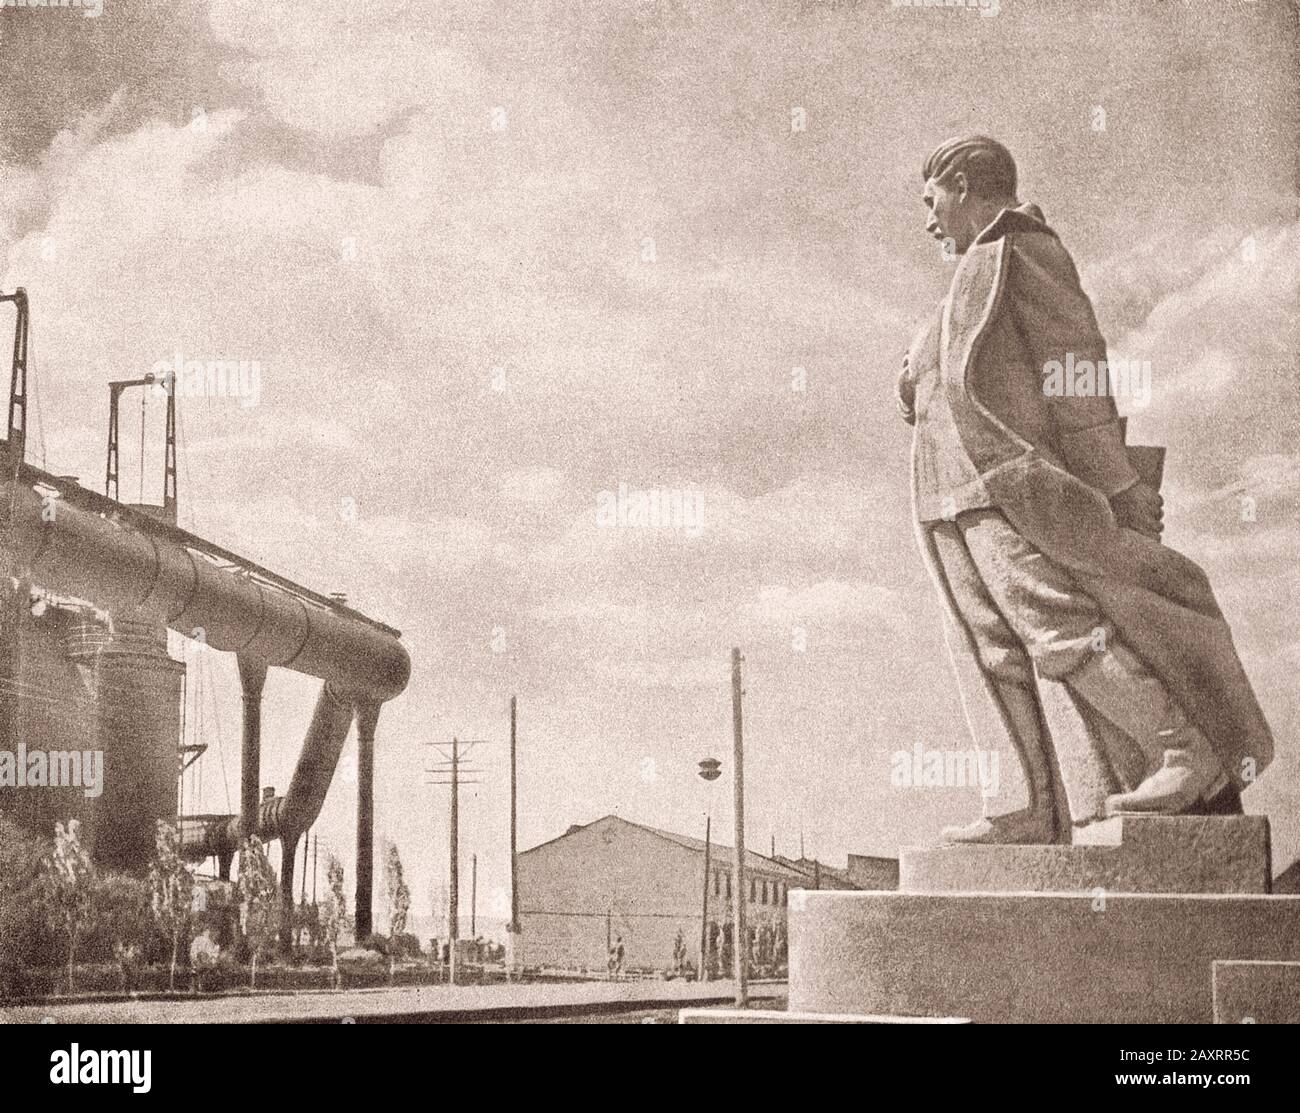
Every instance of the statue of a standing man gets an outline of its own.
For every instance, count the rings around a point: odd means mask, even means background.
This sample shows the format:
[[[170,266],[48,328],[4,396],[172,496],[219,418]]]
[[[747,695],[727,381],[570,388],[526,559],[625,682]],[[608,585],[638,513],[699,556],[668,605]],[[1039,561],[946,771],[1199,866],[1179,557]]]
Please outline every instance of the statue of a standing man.
[[[1240,812],[1240,792],[1272,759],[1272,739],[1205,575],[1196,564],[1160,543],[1162,502],[1159,491],[1136,471],[1109,386],[1105,342],[1069,254],[1035,205],[1017,202],[1015,162],[1005,146],[985,136],[966,136],[943,143],[922,168],[928,231],[959,258],[949,293],[911,344],[897,387],[903,418],[913,425],[913,498],[921,549],[956,633],[949,643],[968,700],[987,700],[1004,737],[978,739],[986,748],[1007,743],[1020,756],[1028,789],[1028,807],[943,832],[947,842],[1068,843],[1071,829],[1113,814],[1228,814]],[[1094,367],[1093,389],[1053,389],[1047,385],[1065,364]]]

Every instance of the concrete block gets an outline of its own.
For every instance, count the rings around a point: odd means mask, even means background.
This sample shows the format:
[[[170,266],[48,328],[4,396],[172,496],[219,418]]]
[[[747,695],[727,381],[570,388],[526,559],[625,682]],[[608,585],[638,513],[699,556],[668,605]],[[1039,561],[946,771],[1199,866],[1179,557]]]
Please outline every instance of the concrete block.
[[[1107,894],[1100,899],[1085,893],[917,893],[792,891],[789,904],[789,1009],[793,1012],[970,1018],[973,1022],[1209,1023],[1213,1017],[1212,962],[1221,959],[1300,961],[1300,897],[1253,894]]]
[[[825,1014],[766,1009],[717,1009],[698,1008],[680,1010],[679,1024],[944,1024],[969,1024],[969,1019],[948,1017],[939,1018]]]
[[[1196,817],[1130,817],[1126,815],[1079,829],[1074,846],[953,846],[901,850],[899,890],[910,892],[1080,892],[1183,893],[1266,893],[1270,891],[1270,842],[1268,821],[1264,816]]]
[[[1300,1024],[1300,962],[1284,961],[1227,961],[1213,962],[1213,998],[1214,1022],[1218,1024],[1257,1023]]]

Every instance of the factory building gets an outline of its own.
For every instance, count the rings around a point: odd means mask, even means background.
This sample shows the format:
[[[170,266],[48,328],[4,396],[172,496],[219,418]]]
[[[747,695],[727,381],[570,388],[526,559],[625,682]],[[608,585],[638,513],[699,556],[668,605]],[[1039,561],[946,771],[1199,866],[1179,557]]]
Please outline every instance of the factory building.
[[[239,672],[242,701],[238,814],[179,816],[181,853],[192,862],[215,857],[221,877],[229,879],[232,858],[249,835],[281,843],[280,894],[286,913],[292,908],[295,849],[322,809],[346,738],[355,723],[357,740],[355,920],[359,938],[372,928],[374,764],[379,709],[406,688],[411,664],[397,630],[353,610],[341,596],[323,596],[177,525],[177,427],[175,379],[153,376],[109,382],[109,435],[104,495],[86,489],[72,476],[51,473],[26,462],[29,309],[25,290],[0,295],[16,311],[7,432],[0,448],[0,811],[48,838],[55,820],[79,818],[92,855],[101,867],[143,873],[153,853],[157,820],[176,820],[184,665],[168,653],[168,630],[232,657]],[[261,798],[262,695],[269,668],[285,669],[320,681],[319,694],[285,795]],[[121,394],[135,389],[162,391],[166,408],[162,504],[120,502],[118,432]],[[288,946],[290,916],[281,925],[281,942]]]
[[[662,971],[672,968],[676,934],[681,931],[691,963],[699,964],[705,893],[705,840],[641,825],[611,814],[586,825],[573,825],[561,836],[519,854],[517,867],[521,929],[517,959],[523,966],[605,971],[609,947],[621,936],[626,971]],[[734,899],[745,898],[750,926],[766,940],[784,940],[789,891],[816,888],[815,870],[823,874],[821,888],[850,888],[845,872],[810,863],[808,867],[746,850],[746,893],[736,893],[734,849],[713,844],[709,852],[708,917],[719,936],[730,933]]]

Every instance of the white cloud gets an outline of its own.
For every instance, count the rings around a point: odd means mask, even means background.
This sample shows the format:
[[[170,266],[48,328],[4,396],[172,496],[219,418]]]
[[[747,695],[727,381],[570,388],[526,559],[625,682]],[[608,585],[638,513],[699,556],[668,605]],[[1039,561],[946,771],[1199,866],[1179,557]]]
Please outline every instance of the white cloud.
[[[750,605],[750,612],[759,623],[785,631],[808,625],[840,625],[854,628],[883,624],[905,630],[909,623],[909,601],[896,591],[863,581],[845,582],[820,581],[798,591],[784,585],[770,585],[760,588],[756,599]]]
[[[566,493],[567,481],[564,471],[553,468],[535,468],[504,473],[499,479],[499,490],[505,498],[534,506],[545,507],[551,505]]]

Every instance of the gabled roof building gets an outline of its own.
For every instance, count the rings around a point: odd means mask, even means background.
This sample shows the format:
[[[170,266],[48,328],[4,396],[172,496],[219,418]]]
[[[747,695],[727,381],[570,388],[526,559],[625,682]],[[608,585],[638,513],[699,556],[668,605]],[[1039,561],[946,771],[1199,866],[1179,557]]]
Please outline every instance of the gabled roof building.
[[[692,967],[699,965],[705,896],[704,840],[635,823],[610,814],[589,824],[571,826],[563,835],[521,853],[518,858],[521,934],[516,960],[526,966],[606,971],[610,950],[622,942],[624,972],[675,970],[679,931]],[[823,888],[849,888],[846,871],[765,856],[746,849],[746,894],[756,967],[778,967],[783,956],[786,907],[790,890],[815,888],[819,872]],[[718,949],[729,948],[735,891],[735,849],[711,844],[707,890],[709,931]]]

